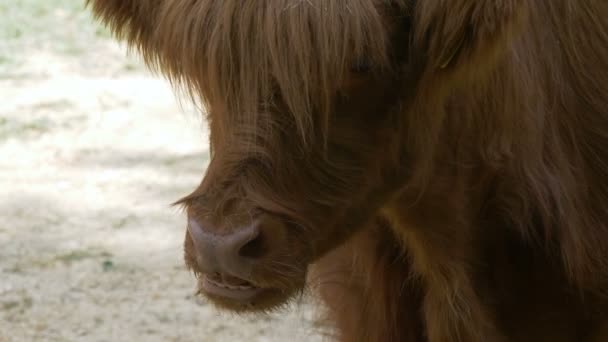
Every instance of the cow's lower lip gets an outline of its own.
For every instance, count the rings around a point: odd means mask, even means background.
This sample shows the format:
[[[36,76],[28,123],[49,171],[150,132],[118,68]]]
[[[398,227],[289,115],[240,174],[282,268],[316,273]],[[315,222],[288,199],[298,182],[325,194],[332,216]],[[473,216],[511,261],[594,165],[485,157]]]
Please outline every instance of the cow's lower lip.
[[[214,279],[205,275],[201,276],[200,290],[206,295],[214,297],[218,297],[243,304],[247,304],[253,301],[257,297],[272,289],[266,289],[249,284],[245,285],[230,285]]]

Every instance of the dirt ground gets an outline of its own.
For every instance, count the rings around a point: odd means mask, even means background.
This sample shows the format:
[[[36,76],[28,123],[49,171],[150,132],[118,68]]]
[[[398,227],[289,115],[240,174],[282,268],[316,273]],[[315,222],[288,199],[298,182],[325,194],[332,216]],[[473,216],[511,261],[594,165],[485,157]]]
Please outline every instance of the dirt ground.
[[[112,41],[107,32],[93,22],[78,0],[3,0],[0,7],[0,341],[321,341],[313,322],[314,312],[308,304],[294,305],[276,314],[260,317],[238,317],[218,312],[206,302],[193,296],[195,280],[183,267],[181,246],[185,227],[185,216],[169,204],[193,189],[201,179],[208,157],[204,124],[196,112],[178,105],[172,91],[164,80],[147,72],[136,58],[125,56],[125,47]]]

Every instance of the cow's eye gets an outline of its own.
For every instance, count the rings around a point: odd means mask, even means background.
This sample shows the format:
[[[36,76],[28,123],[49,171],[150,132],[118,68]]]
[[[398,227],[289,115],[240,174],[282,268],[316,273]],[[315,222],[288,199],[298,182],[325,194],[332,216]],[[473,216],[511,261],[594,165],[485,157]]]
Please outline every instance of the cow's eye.
[[[372,63],[367,60],[363,59],[356,62],[351,66],[350,70],[352,73],[361,74],[369,73],[372,69]]]

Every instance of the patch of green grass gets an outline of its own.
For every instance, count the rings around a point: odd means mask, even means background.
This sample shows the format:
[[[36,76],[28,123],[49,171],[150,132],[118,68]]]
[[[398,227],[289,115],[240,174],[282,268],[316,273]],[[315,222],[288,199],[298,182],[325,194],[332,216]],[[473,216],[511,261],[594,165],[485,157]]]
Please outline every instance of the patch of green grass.
[[[31,297],[27,296],[24,297],[20,299],[22,300],[12,300],[0,303],[0,310],[7,311],[18,309],[19,309],[19,312],[23,313],[27,310],[31,308],[33,305],[33,301]]]
[[[41,134],[44,133],[49,132],[53,123],[50,119],[46,118],[39,118],[41,119],[24,124],[21,128],[24,132],[29,133]]]
[[[112,34],[110,30],[104,26],[98,26],[95,30],[95,36],[99,38],[111,39],[112,38]]]
[[[57,260],[64,263],[71,263],[81,261],[87,259],[96,258],[97,256],[96,254],[85,250],[77,250],[79,251],[74,251],[61,255],[57,256],[56,259]]]
[[[141,66],[132,62],[126,62],[124,65],[124,70],[127,71],[133,71],[138,70]]]
[[[19,306],[20,302],[16,301],[10,301],[2,303],[2,310],[6,311],[11,310]]]
[[[105,320],[101,317],[98,316],[94,318],[94,323],[98,326],[99,326],[103,325],[104,321]]]
[[[20,0],[0,3],[0,17],[4,19],[0,23],[0,39],[11,39],[20,38],[26,35],[43,35],[59,31],[63,27],[78,23],[90,22],[90,13],[84,6],[84,1],[74,0]]]
[[[90,10],[85,7],[85,0],[19,0],[17,1],[0,1],[0,51],[0,55],[10,54],[15,55],[22,53],[34,53],[43,50],[71,55],[78,53],[87,48],[87,42],[101,34],[106,34],[110,36],[102,26],[93,20]]]
[[[171,320],[168,314],[166,313],[154,313],[154,315],[160,324],[161,323],[167,323],[171,322]]]
[[[41,134],[49,132],[52,128],[53,123],[50,119],[42,117],[35,118],[28,121],[21,121],[4,117],[0,117],[0,141],[13,137],[23,138],[42,135]]]
[[[42,135],[57,131],[63,129],[69,129],[81,127],[87,119],[82,115],[66,115],[56,118],[56,113],[69,113],[69,110],[73,107],[73,103],[68,101],[61,100],[55,101],[41,102],[30,105],[26,115],[18,115],[0,116],[0,142],[6,139],[13,138],[20,140],[25,140],[36,139]],[[56,224],[57,222],[49,220],[48,224]]]
[[[115,267],[113,261],[109,260],[104,260],[102,263],[102,268],[103,272],[108,272],[112,271]]]
[[[0,55],[0,65],[4,64],[8,64],[12,62],[12,60],[9,56],[5,55]]]
[[[128,215],[126,216],[121,218],[117,220],[112,223],[112,227],[115,229],[121,229],[126,227],[127,225],[136,220],[136,217],[133,215]]]
[[[90,259],[104,258],[111,257],[111,254],[107,252],[103,252],[86,250],[76,250],[68,253],[63,254],[59,255],[55,258],[57,261],[62,262],[68,264],[85,260]]]

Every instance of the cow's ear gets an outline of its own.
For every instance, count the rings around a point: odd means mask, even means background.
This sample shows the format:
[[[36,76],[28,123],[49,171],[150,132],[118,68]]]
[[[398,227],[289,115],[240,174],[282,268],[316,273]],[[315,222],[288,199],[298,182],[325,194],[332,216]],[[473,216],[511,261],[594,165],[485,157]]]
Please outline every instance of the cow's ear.
[[[132,46],[144,48],[149,44],[154,32],[157,15],[158,10],[160,6],[160,0],[86,0],[87,6],[91,8],[95,17],[99,19],[107,26],[108,26],[119,39],[124,39]]]
[[[427,68],[431,68],[448,72],[460,70],[469,73],[482,70],[493,65],[499,57],[507,51],[509,43],[514,36],[519,33],[527,13],[526,0],[420,0],[415,2],[414,10],[414,47],[421,55]]]

